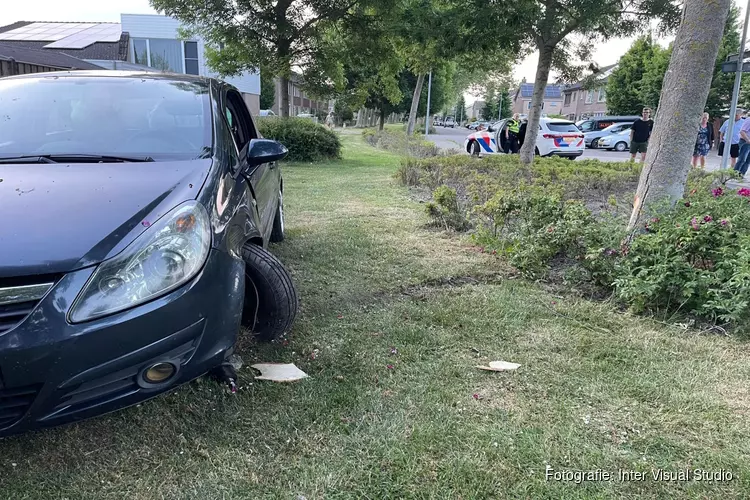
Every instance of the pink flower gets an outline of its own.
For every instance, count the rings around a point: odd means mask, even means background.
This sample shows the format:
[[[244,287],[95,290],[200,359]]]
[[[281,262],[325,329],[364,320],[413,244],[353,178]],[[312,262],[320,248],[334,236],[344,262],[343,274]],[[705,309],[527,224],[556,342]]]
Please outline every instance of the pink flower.
[[[657,223],[661,220],[657,217],[655,217],[651,219],[651,222],[656,223]]]
[[[711,216],[710,215],[706,215],[703,219],[705,223],[711,222],[713,220]]]
[[[722,226],[726,226],[728,223],[729,222],[725,219],[722,219],[720,222],[720,223]]]
[[[387,367],[387,369],[391,370],[394,369],[394,365],[390,364],[388,364]]]
[[[720,187],[718,187],[712,190],[712,194],[714,197],[718,197],[723,195],[723,189]]]
[[[746,188],[742,188],[737,191],[737,194],[740,196],[746,197],[750,197],[750,189]]]
[[[694,230],[699,230],[699,226],[697,218],[693,217],[691,221],[691,225]]]

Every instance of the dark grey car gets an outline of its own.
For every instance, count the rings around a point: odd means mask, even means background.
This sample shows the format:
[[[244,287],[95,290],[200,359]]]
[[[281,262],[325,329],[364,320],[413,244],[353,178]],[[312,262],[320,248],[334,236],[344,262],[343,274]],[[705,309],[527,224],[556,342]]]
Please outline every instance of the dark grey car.
[[[111,72],[58,72],[0,79],[0,305],[0,435],[81,419],[140,402],[223,365],[233,350],[242,320],[259,335],[270,340],[289,331],[297,311],[297,293],[283,265],[267,251],[268,242],[284,240],[283,181],[278,163],[287,153],[282,144],[261,137],[238,90],[220,81],[189,76]]]

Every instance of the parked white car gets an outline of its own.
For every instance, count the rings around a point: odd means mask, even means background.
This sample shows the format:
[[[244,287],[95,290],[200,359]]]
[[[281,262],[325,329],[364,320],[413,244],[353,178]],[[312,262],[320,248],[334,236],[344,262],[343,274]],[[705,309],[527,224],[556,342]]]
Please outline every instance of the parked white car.
[[[542,156],[559,156],[573,160],[584,153],[584,135],[573,122],[559,119],[541,118],[537,139],[536,154]],[[465,151],[474,156],[480,156],[488,154],[504,153],[510,149],[504,132],[508,120],[502,120],[495,123],[486,130],[473,133],[466,138],[464,145]]]
[[[609,135],[599,139],[598,147],[601,149],[614,150],[619,152],[623,152],[629,150],[630,144],[630,136],[631,130],[628,128],[618,133]]]
[[[447,117],[446,117],[443,124],[446,127],[455,128],[456,125],[455,118],[451,116]]]

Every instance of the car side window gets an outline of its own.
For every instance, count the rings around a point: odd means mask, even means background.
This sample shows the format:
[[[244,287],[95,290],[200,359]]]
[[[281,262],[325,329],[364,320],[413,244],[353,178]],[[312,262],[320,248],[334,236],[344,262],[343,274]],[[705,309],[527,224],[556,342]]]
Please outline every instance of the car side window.
[[[226,106],[227,119],[240,151],[245,147],[250,140],[257,137],[253,124],[242,97],[236,91],[230,90],[227,93]]]

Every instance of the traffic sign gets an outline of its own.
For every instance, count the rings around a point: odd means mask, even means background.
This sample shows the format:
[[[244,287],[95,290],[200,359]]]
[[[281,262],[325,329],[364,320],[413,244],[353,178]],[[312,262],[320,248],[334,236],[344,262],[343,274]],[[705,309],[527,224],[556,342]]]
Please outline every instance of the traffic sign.
[[[737,71],[738,63],[735,61],[731,62],[726,62],[722,63],[722,73],[736,73]],[[750,62],[744,62],[743,64],[742,71],[743,73],[750,72]]]

